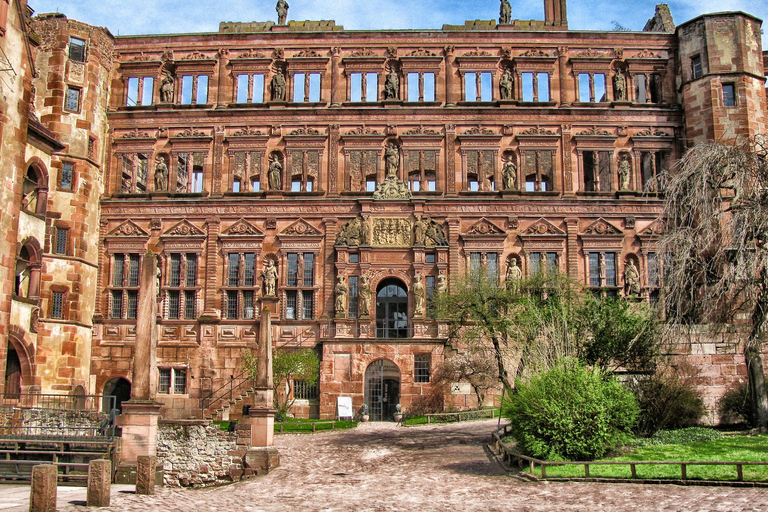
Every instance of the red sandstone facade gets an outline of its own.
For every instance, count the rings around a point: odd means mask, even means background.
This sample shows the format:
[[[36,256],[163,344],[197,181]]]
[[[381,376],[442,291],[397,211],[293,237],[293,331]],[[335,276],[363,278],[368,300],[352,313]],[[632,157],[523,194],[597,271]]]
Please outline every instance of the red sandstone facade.
[[[140,260],[148,251],[160,254],[158,380],[164,416],[184,418],[222,413],[221,391],[242,386],[242,351],[257,344],[259,309],[271,307],[275,348],[313,348],[322,357],[319,390],[301,388],[296,414],[333,418],[339,396],[351,396],[355,409],[368,402],[375,417],[387,417],[398,400],[406,410],[416,398],[433,392],[430,376],[444,357],[446,327],[429,315],[428,298],[473,267],[503,279],[513,261],[527,274],[552,266],[606,295],[624,294],[623,271],[630,261],[640,270],[642,298],[655,300],[657,284],[654,239],[660,229],[657,173],[680,157],[688,143],[766,133],[766,95],[759,20],[740,14],[705,15],[678,27],[675,33],[567,32],[564,1],[551,2],[546,22],[501,24],[477,21],[438,30],[347,32],[330,22],[223,24],[219,33],[122,37],[57,16],[37,17],[32,25],[40,37],[36,108],[41,122],[65,144],[44,166],[50,174],[48,208],[38,240],[43,258],[39,339],[26,342],[39,350],[26,372],[44,391],[71,392],[79,385],[92,392],[127,393],[132,376]],[[57,187],[66,163],[74,165],[75,192]],[[87,42],[82,70],[69,55],[72,39]],[[470,406],[467,396],[440,389],[449,404]],[[69,231],[64,254],[53,255],[58,230]],[[62,318],[50,318],[55,294],[63,294]],[[75,112],[66,106],[72,90],[80,91],[82,103]],[[370,287],[370,308],[365,312],[364,277]],[[723,386],[739,377],[727,369]],[[271,290],[271,265],[278,271]]]

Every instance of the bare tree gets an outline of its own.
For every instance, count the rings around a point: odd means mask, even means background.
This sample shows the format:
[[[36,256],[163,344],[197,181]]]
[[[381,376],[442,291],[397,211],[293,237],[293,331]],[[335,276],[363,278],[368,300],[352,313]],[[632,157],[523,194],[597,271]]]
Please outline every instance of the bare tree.
[[[447,384],[453,382],[468,382],[474,390],[478,403],[478,408],[483,408],[487,391],[499,383],[497,362],[491,349],[486,346],[474,344],[462,348],[447,356],[436,372],[435,380]]]
[[[665,193],[664,220],[665,231],[659,240],[664,274],[664,306],[670,321],[679,324],[703,322],[722,324],[748,317],[751,321],[744,344],[744,355],[748,371],[749,389],[757,426],[768,427],[768,404],[761,352],[761,339],[768,321],[768,147],[765,138],[758,137],[745,142],[732,144],[712,143],[698,145],[690,149],[675,168],[662,174],[660,178]]]

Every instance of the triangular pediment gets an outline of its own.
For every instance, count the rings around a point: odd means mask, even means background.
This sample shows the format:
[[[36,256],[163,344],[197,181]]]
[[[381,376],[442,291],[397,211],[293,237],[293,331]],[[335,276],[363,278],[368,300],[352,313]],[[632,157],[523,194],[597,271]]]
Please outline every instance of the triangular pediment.
[[[225,235],[232,236],[263,236],[264,234],[261,230],[249,222],[244,219],[240,219],[222,233]]]
[[[204,236],[205,234],[201,229],[195,226],[186,220],[181,221],[169,229],[163,234],[166,236]]]
[[[283,230],[280,234],[283,235],[299,236],[316,235],[320,235],[321,233],[319,230],[301,218],[293,223]]]
[[[616,226],[602,218],[600,218],[589,225],[582,231],[582,235],[603,236],[614,236],[623,234],[622,230]]]
[[[468,229],[465,234],[468,235],[478,236],[491,235],[506,235],[505,231],[486,219],[487,218],[482,218]]]
[[[110,232],[108,236],[135,237],[144,237],[148,236],[148,233],[133,222],[128,220],[121,224],[116,228]]]
[[[658,237],[664,233],[664,225],[661,220],[657,219],[643,229],[639,232],[637,234],[642,237],[651,237],[649,236]]]
[[[565,232],[544,218],[540,218],[523,231],[522,235],[565,235]]]

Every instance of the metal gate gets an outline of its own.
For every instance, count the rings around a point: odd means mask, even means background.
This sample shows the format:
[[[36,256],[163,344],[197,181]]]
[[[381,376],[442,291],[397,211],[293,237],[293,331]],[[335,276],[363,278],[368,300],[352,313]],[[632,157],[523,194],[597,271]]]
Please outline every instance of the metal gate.
[[[391,419],[396,406],[399,402],[400,372],[397,366],[391,361],[384,359],[380,359],[371,363],[365,371],[365,402],[369,407],[370,420],[379,421]]]

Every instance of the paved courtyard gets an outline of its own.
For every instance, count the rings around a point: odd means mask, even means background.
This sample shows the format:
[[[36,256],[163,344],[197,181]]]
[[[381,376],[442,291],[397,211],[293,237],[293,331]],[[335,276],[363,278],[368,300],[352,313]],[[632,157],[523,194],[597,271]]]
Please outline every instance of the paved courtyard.
[[[119,511],[178,511],[185,512],[280,511],[298,509],[308,511],[502,511],[509,512],[560,511],[768,511],[768,489],[660,485],[577,483],[527,483],[507,476],[485,452],[484,445],[495,425],[495,420],[460,424],[402,428],[390,423],[368,423],[354,430],[302,435],[281,435],[275,440],[282,457],[282,466],[267,476],[228,486],[202,490],[159,488],[156,496],[135,496],[131,486],[113,486],[112,507],[100,510]],[[0,486],[0,512],[28,511],[29,486]],[[59,511],[84,511],[85,489],[60,488]]]

